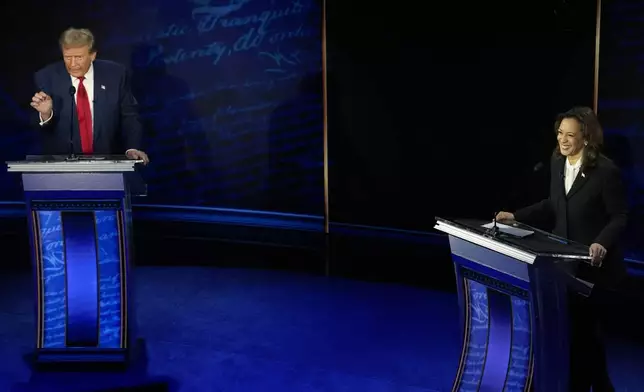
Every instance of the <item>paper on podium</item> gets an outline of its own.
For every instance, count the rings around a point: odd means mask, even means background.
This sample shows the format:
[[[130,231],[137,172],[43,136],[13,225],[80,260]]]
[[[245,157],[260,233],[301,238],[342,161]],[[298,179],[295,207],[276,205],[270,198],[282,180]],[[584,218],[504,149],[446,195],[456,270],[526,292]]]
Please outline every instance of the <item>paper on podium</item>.
[[[533,231],[522,229],[496,222],[496,225],[499,231],[506,234],[520,238],[524,238],[535,233]],[[495,223],[491,222],[482,226],[483,227],[489,229],[493,227]]]

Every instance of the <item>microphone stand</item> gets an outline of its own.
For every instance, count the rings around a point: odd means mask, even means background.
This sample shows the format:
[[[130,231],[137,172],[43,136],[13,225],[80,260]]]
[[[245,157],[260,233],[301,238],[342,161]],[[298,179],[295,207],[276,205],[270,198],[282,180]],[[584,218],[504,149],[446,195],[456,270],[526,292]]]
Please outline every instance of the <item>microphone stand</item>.
[[[493,219],[493,226],[487,230],[487,234],[495,238],[500,234],[500,231],[497,225],[497,222],[496,217],[497,213],[495,213]]]
[[[69,155],[66,159],[66,161],[78,161],[79,157],[75,155],[74,150],[74,144],[73,140],[74,130],[74,122],[75,102],[75,98],[76,88],[72,85],[69,89],[69,93],[71,97],[71,106],[70,129],[69,139],[70,147]]]

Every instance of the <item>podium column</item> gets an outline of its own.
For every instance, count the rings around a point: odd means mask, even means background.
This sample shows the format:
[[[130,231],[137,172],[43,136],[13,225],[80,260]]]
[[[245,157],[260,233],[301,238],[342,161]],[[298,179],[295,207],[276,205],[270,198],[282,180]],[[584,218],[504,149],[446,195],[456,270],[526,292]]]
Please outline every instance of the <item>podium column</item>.
[[[40,364],[99,364],[103,363],[126,364],[130,358],[132,345],[131,324],[133,307],[130,300],[131,282],[129,268],[131,257],[131,211],[128,185],[124,174],[133,174],[136,161],[123,160],[111,161],[96,161],[17,162],[9,163],[9,171],[22,173],[30,235],[36,293],[36,322],[35,363]]]

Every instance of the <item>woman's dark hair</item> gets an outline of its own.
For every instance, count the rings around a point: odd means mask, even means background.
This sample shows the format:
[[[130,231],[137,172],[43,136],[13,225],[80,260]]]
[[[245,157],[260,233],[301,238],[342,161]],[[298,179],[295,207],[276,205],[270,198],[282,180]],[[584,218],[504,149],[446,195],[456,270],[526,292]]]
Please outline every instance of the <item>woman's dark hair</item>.
[[[566,112],[559,114],[556,119],[554,127],[555,134],[557,134],[562,121],[565,119],[576,119],[580,125],[580,129],[584,142],[587,142],[584,148],[582,159],[582,164],[583,168],[591,168],[595,166],[603,143],[603,130],[593,110],[587,107],[574,107]],[[558,157],[562,157],[558,145],[553,154]]]

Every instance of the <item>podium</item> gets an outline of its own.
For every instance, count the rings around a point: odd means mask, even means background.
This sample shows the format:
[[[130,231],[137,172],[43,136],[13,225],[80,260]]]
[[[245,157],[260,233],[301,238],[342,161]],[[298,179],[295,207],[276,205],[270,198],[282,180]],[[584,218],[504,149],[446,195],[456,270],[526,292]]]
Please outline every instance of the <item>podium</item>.
[[[448,234],[452,258],[455,265],[463,338],[462,352],[452,392],[476,391],[523,392],[531,391],[568,392],[569,367],[568,295],[570,291],[588,297],[593,285],[575,278],[577,263],[590,261],[588,247],[519,223],[515,223],[499,230],[500,225],[495,226],[496,231],[481,227],[487,222],[472,220],[449,220],[437,218],[436,229]],[[517,234],[511,229],[526,230]]]
[[[59,157],[32,157],[25,161],[7,162],[9,172],[21,173],[27,211],[36,293],[36,336],[34,361],[36,365],[73,363],[96,364],[127,364],[133,341],[133,307],[130,298],[132,287],[130,264],[132,259],[131,194],[134,188],[143,186],[135,168],[143,161],[129,160],[124,157],[89,157],[70,160]]]

